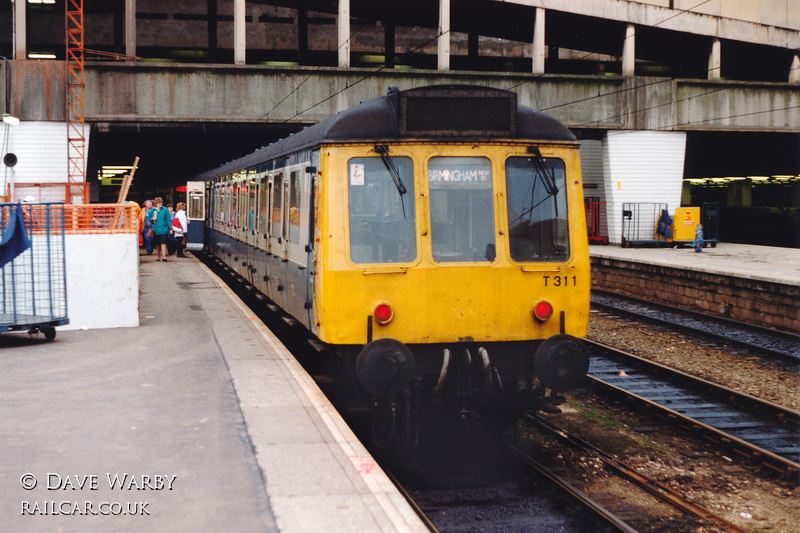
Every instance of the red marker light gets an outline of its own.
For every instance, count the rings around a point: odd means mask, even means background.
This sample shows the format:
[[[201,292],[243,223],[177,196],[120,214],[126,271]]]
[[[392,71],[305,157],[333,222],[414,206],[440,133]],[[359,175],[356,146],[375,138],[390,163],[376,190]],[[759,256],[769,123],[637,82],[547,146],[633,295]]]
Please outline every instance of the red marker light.
[[[389,322],[393,317],[393,313],[392,309],[389,305],[385,304],[381,304],[376,307],[374,312],[374,316],[376,320],[379,324],[385,324]]]
[[[534,306],[533,311],[533,315],[536,320],[540,322],[545,322],[552,316],[553,312],[553,306],[548,302],[543,300],[538,302]]]

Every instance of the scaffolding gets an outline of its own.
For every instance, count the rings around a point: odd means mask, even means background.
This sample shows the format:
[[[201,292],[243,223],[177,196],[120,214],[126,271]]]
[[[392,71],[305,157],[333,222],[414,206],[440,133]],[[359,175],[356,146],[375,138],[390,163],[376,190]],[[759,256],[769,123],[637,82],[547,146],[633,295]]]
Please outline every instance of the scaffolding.
[[[84,111],[84,91],[85,87],[84,68],[84,23],[83,0],[66,0],[66,40],[67,62],[67,92],[68,150],[68,182],[73,183],[85,183],[86,155],[86,142],[84,128],[85,124]]]

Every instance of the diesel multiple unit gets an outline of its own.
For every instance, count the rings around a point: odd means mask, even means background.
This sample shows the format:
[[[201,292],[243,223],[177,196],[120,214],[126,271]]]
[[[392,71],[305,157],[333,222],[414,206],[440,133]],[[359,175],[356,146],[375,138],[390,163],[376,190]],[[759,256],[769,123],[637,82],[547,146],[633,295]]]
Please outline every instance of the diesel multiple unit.
[[[327,366],[368,402],[423,401],[434,398],[463,410],[494,402],[537,408],[549,400],[546,390],[563,391],[576,386],[588,370],[588,355],[578,338],[586,335],[589,312],[590,272],[578,144],[572,133],[555,119],[517,103],[514,92],[474,86],[435,86],[399,91],[392,87],[387,95],[360,104],[289,137],[192,179],[207,182],[205,246],[302,325],[325,347]]]

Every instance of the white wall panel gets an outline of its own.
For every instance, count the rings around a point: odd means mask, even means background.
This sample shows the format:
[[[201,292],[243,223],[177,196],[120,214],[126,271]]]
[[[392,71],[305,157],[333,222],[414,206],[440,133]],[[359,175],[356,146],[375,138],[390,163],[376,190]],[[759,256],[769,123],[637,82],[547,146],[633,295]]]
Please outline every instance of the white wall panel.
[[[609,238],[612,243],[621,243],[622,231],[622,209],[624,203],[667,203],[669,212],[673,213],[680,205],[686,142],[686,134],[682,132],[636,131],[609,131],[602,142],[603,171],[605,178],[605,194],[609,223]]]
[[[0,123],[0,151],[3,155],[8,152],[8,142],[13,142],[13,152],[18,156],[18,162],[14,169],[14,178],[16,183],[64,183],[68,181],[68,161],[67,122],[24,121],[13,127],[13,138],[9,139],[10,127]],[[8,169],[3,165],[0,171],[0,185],[5,191],[7,182],[10,178]],[[86,153],[88,158],[88,152],[90,128],[87,124],[84,129],[86,142]]]

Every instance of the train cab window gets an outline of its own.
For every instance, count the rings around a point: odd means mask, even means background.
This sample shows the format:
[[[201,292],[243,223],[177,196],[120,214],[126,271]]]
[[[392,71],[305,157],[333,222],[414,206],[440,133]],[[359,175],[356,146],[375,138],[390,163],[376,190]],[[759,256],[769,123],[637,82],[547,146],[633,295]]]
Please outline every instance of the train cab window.
[[[411,262],[417,258],[415,211],[415,199],[413,163],[409,157],[392,156],[391,161],[397,170],[406,192],[401,194],[383,160],[379,157],[352,158],[348,163],[349,201],[350,252],[352,261],[359,264],[378,263],[394,263]]]
[[[277,238],[282,236],[282,216],[283,194],[283,173],[276,173],[274,176],[273,194],[272,213],[272,220],[271,235]]]
[[[428,180],[429,178],[432,250],[434,260],[438,262],[492,262],[495,257],[495,240],[493,191],[491,161],[484,157],[434,157],[429,161]]]
[[[295,243],[299,243],[300,237],[301,203],[301,176],[299,171],[294,171],[290,173],[289,195],[289,213],[288,218],[289,226],[288,241]]]
[[[511,157],[506,162],[506,178],[509,232],[509,243],[511,258],[519,262],[564,261],[569,255],[569,251],[565,164],[561,159],[529,157]]]

